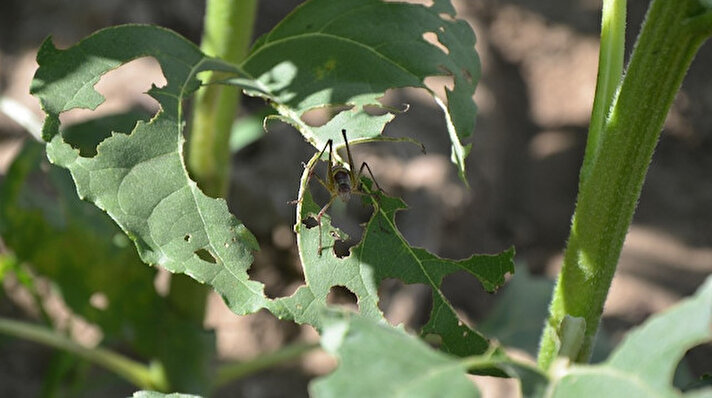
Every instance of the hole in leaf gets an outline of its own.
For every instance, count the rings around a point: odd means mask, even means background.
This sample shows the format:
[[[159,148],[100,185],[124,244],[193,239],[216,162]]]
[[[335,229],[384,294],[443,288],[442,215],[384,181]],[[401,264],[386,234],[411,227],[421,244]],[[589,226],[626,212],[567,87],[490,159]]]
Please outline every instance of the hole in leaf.
[[[302,224],[306,226],[306,228],[310,229],[318,226],[318,223],[314,217],[310,216],[306,218],[305,217],[302,221]]]
[[[330,305],[338,306],[349,310],[357,312],[358,310],[358,298],[352,291],[345,287],[341,285],[337,285],[332,287],[329,292],[326,299],[327,303]]]
[[[247,271],[250,279],[256,281],[261,282],[264,286],[264,293],[268,298],[273,299],[291,295],[298,286],[303,284],[303,275],[300,267],[289,252],[282,250],[275,250],[275,247],[267,244],[262,247],[258,252],[254,253],[254,261]]]
[[[336,200],[328,212],[331,219],[332,228],[328,232],[334,243],[328,245],[333,251],[334,255],[340,258],[348,256],[350,248],[360,242],[363,234],[364,223],[368,220],[372,212],[372,207],[362,205],[362,198],[354,196],[346,203],[340,200]]]
[[[128,134],[132,131],[138,120],[148,121],[159,109],[159,105],[156,100],[146,93],[153,85],[161,87],[167,84],[158,61],[152,57],[143,57],[134,60],[104,74],[95,85],[94,89],[104,97],[105,101],[94,110],[84,109],[73,109],[60,114],[60,120],[62,124],[62,134],[66,141],[75,148],[80,150],[81,156],[94,156],[99,143],[110,136],[112,132]]]
[[[423,284],[406,284],[399,279],[391,278],[386,278],[380,285],[378,290],[379,300],[379,307],[391,325],[397,325],[404,324],[408,329],[419,330],[428,320],[429,309],[432,305],[431,289]]]
[[[437,34],[433,32],[425,32],[422,36],[425,41],[437,47],[446,54],[449,54],[449,49],[440,42]]]
[[[191,238],[191,235],[190,234],[186,234],[184,237],[184,241],[189,242],[190,242]]]
[[[411,87],[405,88],[391,88],[387,89],[383,96],[377,99],[380,104],[371,104],[363,106],[363,110],[370,115],[375,116],[380,116],[388,112],[393,113],[402,113],[408,111],[410,106],[406,101],[409,101],[413,99],[410,93],[414,90],[419,90]],[[429,97],[426,101],[430,101]]]
[[[434,76],[429,76],[424,79],[424,84],[437,95],[440,99],[446,99],[447,95],[446,90],[453,91],[454,89],[454,77],[449,74],[445,76],[444,75]]]
[[[156,112],[160,107],[158,102],[146,92],[154,85],[158,87],[164,87],[167,83],[157,59],[151,57],[141,57],[126,63],[102,75],[94,87],[106,100],[94,110],[84,109],[74,109],[64,112],[59,116],[62,123],[76,123],[96,118],[98,116],[125,112],[136,106]]]
[[[455,21],[456,19],[454,16],[448,13],[442,12],[444,13],[439,13],[438,16],[442,19],[446,21]]]
[[[712,387],[712,369],[708,358],[712,357],[712,344],[703,344],[694,347],[688,350],[677,366],[674,376],[673,385],[685,393],[702,389]]]
[[[214,264],[218,263],[217,262],[216,258],[212,255],[212,253],[205,249],[201,248],[202,249],[197,250],[194,252],[198,257],[204,261]]]
[[[341,240],[338,235],[334,234],[335,242],[334,240],[333,249],[334,255],[339,258],[347,257],[350,253],[350,248],[356,244],[349,240],[347,241]]]
[[[353,108],[353,106],[343,105],[335,105],[333,106],[316,107],[304,112],[301,116],[301,120],[308,125],[312,127],[320,127],[326,124],[337,115],[343,111],[347,111]]]

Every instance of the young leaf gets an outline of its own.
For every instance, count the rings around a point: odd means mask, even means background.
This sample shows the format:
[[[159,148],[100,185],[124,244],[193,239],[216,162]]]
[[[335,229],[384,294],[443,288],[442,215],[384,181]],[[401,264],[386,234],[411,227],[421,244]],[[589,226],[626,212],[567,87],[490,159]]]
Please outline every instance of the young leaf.
[[[310,394],[315,397],[406,397],[410,398],[429,397],[465,397],[470,398],[480,396],[474,385],[466,376],[466,369],[463,363],[454,358],[432,349],[420,340],[408,335],[403,331],[384,324],[379,324],[356,315],[327,317],[322,339],[322,345],[339,358],[340,366],[328,376],[318,379],[310,385]]]
[[[639,397],[681,397],[680,393],[674,389],[671,383],[677,364],[687,350],[699,344],[712,341],[712,277],[709,277],[694,297],[687,299],[665,312],[653,317],[640,327],[631,332],[603,364],[592,366],[571,366],[550,387],[552,397]],[[712,397],[712,388],[689,393],[697,397]]]
[[[80,196],[93,202],[112,217],[135,243],[143,261],[150,264],[160,264],[172,272],[184,273],[203,283],[209,283],[220,293],[235,313],[253,312],[263,307],[266,301],[261,283],[248,280],[247,270],[252,263],[252,251],[257,249],[255,237],[229,213],[224,200],[210,198],[203,194],[190,179],[184,166],[182,129],[184,124],[181,102],[200,85],[194,74],[209,69],[239,71],[204,56],[193,44],[171,31],[153,26],[126,25],[98,31],[67,50],[57,50],[49,40],[44,43],[38,53],[39,68],[32,84],[31,92],[39,97],[47,115],[43,129],[43,138],[49,142],[47,146],[48,156],[52,162],[70,170]],[[104,99],[93,87],[103,73],[141,56],[154,56],[159,63],[168,83],[165,87],[152,87],[148,93],[160,103],[161,109],[149,123],[138,120],[131,134],[113,134],[98,145],[95,156],[82,156],[59,132],[59,113],[75,108],[95,109]]]
[[[475,122],[476,108],[472,97],[480,74],[479,60],[475,50],[475,35],[466,21],[456,19],[450,0],[437,0],[431,7],[415,4],[374,0],[310,0],[301,5],[270,32],[257,42],[241,67],[257,79],[268,94],[253,93],[267,98],[275,104],[283,120],[298,128],[309,142],[320,150],[330,138],[338,142],[339,132],[344,129],[361,137],[377,137],[393,116],[390,112],[382,116],[371,116],[364,110],[364,106],[384,107],[378,100],[388,89],[404,87],[420,87],[428,90],[445,113],[446,124],[452,144],[452,157],[464,181],[464,160],[469,148],[462,143],[472,134]],[[307,110],[334,104],[351,106],[319,129],[306,125],[301,118]],[[423,82],[428,76],[450,76],[454,82],[452,90],[446,89],[446,99],[438,98]],[[436,39],[440,47],[425,40],[427,34]]]

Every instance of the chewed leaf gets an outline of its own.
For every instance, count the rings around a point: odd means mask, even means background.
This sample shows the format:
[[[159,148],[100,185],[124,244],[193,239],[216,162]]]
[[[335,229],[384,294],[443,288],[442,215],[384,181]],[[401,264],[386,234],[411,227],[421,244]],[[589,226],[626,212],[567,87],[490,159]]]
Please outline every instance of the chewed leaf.
[[[395,212],[405,208],[405,204],[399,199],[383,196],[377,200],[377,211],[366,227],[362,242],[351,251],[362,265],[370,264],[374,267],[375,273],[374,278],[379,282],[386,278],[397,278],[406,283],[421,283],[429,286],[433,293],[433,305],[429,322],[423,327],[423,333],[433,333],[442,336],[442,348],[447,352],[462,356],[483,353],[489,346],[485,338],[458,320],[454,310],[440,290],[440,286],[445,276],[460,271],[468,272],[478,279],[486,290],[491,291],[504,284],[506,274],[514,272],[513,258],[514,250],[510,249],[497,255],[472,255],[469,259],[458,260],[443,259],[423,249],[410,246],[400,233],[395,224]]]
[[[98,31],[67,50],[58,50],[48,39],[38,53],[39,67],[30,91],[40,98],[46,116],[43,133],[50,161],[70,170],[80,196],[104,210],[135,243],[142,260],[189,276],[216,289],[235,313],[242,314],[268,308],[279,316],[320,326],[318,314],[331,287],[344,286],[357,295],[362,315],[381,320],[376,287],[384,277],[398,277],[408,283],[425,283],[433,289],[434,309],[425,331],[441,335],[444,350],[461,355],[480,353],[489,345],[484,338],[461,323],[439,288],[444,276],[462,269],[477,276],[488,290],[503,284],[505,273],[513,271],[511,250],[496,256],[476,256],[460,261],[445,260],[407,244],[395,227],[394,214],[405,205],[398,199],[381,196],[362,243],[345,259],[315,255],[319,229],[326,243],[334,240],[327,215],[322,221],[325,228],[300,229],[299,244],[307,285],[288,298],[269,300],[263,295],[264,285],[247,277],[257,244],[251,233],[229,213],[225,201],[205,196],[188,176],[182,154],[184,117],[181,103],[200,86],[195,74],[209,69],[231,72],[230,84],[238,85],[249,94],[268,99],[283,120],[293,125],[317,148],[344,129],[354,133],[354,141],[374,140],[394,115],[389,111],[376,116],[366,111],[367,106],[382,106],[378,100],[390,87],[423,87],[425,77],[443,75],[453,76],[454,89],[435,101],[443,107],[455,158],[462,178],[467,149],[461,142],[473,132],[475,112],[472,96],[479,74],[479,62],[474,50],[474,32],[465,22],[452,19],[452,8],[448,0],[437,0],[431,7],[375,0],[309,0],[257,43],[240,68],[206,57],[191,43],[167,29],[131,24]],[[163,87],[152,87],[148,93],[159,102],[161,110],[148,122],[139,120],[128,134],[115,134],[100,140],[95,152],[81,152],[60,131],[59,114],[75,108],[94,109],[105,100],[93,87],[103,74],[144,55],[156,58],[168,83]],[[311,108],[341,104],[345,109],[320,128],[306,125],[301,118]],[[299,207],[301,215],[319,210],[307,195]],[[426,42],[425,34],[434,34],[441,46]],[[353,19],[361,24],[344,23]]]
[[[404,331],[370,321],[359,316],[354,315],[328,320],[323,334],[322,345],[341,359],[339,368],[328,376],[317,380],[310,385],[311,395],[315,397],[438,397],[442,396],[470,398],[479,396],[474,384],[467,379],[465,366],[455,358],[436,351],[412,336],[407,335]]]
[[[298,245],[305,275],[306,285],[302,287],[291,297],[275,301],[283,307],[274,307],[273,312],[279,316],[318,326],[320,321],[320,309],[326,305],[326,299],[330,289],[335,286],[344,286],[357,296],[360,315],[373,320],[382,319],[383,315],[378,307],[378,287],[384,278],[397,278],[406,283],[421,283],[431,287],[433,294],[433,307],[429,321],[422,332],[441,336],[441,347],[444,351],[461,356],[481,354],[490,346],[484,337],[461,322],[440,289],[443,277],[461,270],[467,272],[478,278],[487,290],[492,291],[503,284],[505,275],[514,271],[513,259],[514,249],[509,250],[497,255],[476,255],[464,260],[443,259],[423,249],[413,247],[402,237],[395,224],[395,213],[406,207],[402,200],[388,196],[380,192],[373,192],[369,196],[375,211],[365,228],[362,241],[352,249],[348,257],[338,258],[331,249],[337,235],[326,212],[321,221],[321,228],[308,228],[302,224],[297,224]],[[304,220],[317,214],[321,208],[313,200],[307,188],[308,176],[311,165],[317,161],[316,155],[310,162],[304,172],[300,193],[301,201],[298,205],[298,220]],[[363,179],[364,190],[370,190],[370,181]],[[319,232],[324,250],[319,256]]]
[[[252,94],[266,97],[275,104],[283,120],[295,126],[316,148],[321,149],[329,138],[338,141],[340,129],[370,137],[379,136],[386,123],[392,119],[392,111],[380,116],[368,115],[363,106],[382,106],[379,100],[389,88],[418,87],[426,89],[425,78],[431,76],[450,76],[454,82],[452,90],[446,89],[446,98],[435,98],[443,110],[452,146],[452,154],[460,175],[464,180],[464,159],[469,151],[463,143],[472,133],[475,123],[476,107],[472,98],[480,73],[479,60],[474,48],[475,37],[471,27],[465,21],[453,19],[454,12],[449,0],[439,0],[430,7],[415,4],[374,0],[312,0],[304,3],[256,43],[242,67],[259,81],[264,91]],[[352,107],[318,129],[304,123],[301,118],[307,110],[332,104]],[[439,43],[430,43],[423,38],[429,35]]]
[[[91,201],[111,216],[136,244],[142,260],[150,264],[160,264],[172,272],[184,273],[203,283],[212,285],[236,313],[254,312],[265,305],[262,283],[248,280],[247,270],[252,262],[252,251],[257,250],[256,240],[246,228],[230,214],[224,200],[211,198],[203,194],[188,176],[182,154],[184,124],[181,104],[201,83],[195,79],[196,72],[211,69],[227,70],[239,76],[239,70],[204,56],[195,45],[171,31],[153,26],[126,25],[99,31],[66,50],[57,50],[49,40],[44,43],[38,54],[39,67],[32,85],[32,93],[39,97],[46,114],[43,135],[46,140],[48,156],[52,162],[70,170],[80,197]],[[132,60],[144,56],[154,56],[159,63],[167,81],[166,87],[152,87],[148,93],[159,102],[161,109],[149,123],[138,121],[129,135],[114,134],[100,142],[94,156],[86,157],[68,143],[59,130],[59,113],[75,108],[95,109],[104,99],[93,87],[103,74]],[[213,261],[208,261],[200,253],[207,253]]]
[[[709,277],[694,297],[687,299],[665,312],[651,318],[640,327],[633,330],[607,360],[600,365],[588,366],[573,366],[560,373],[560,377],[550,388],[553,397],[639,397],[685,397],[671,385],[673,375],[679,361],[686,351],[697,345],[712,341],[712,277]],[[712,389],[708,389],[692,392],[688,396],[703,397],[712,397]]]

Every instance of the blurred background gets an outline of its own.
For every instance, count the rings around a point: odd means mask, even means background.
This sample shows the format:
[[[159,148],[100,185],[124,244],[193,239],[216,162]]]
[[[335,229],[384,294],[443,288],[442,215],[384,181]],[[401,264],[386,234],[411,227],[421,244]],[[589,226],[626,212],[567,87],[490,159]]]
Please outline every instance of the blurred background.
[[[458,274],[447,278],[443,289],[462,316],[506,343],[513,338],[535,347],[549,297],[550,281],[557,274],[573,208],[595,84],[600,20],[600,0],[453,0],[459,17],[467,20],[476,31],[483,72],[475,97],[479,112],[467,168],[469,189],[460,182],[449,160],[449,146],[442,113],[426,92],[406,89],[388,92],[386,102],[411,106],[386,127],[386,135],[415,137],[427,147],[426,156],[413,146],[383,143],[360,145],[352,149],[357,162],[367,161],[379,183],[389,195],[401,195],[410,208],[397,216],[398,225],[409,242],[445,257],[464,258],[475,252],[494,253],[515,245],[520,273],[513,279],[520,283],[517,294],[505,288],[495,295],[485,293],[474,278]],[[693,292],[712,271],[712,82],[712,50],[708,44],[701,49],[672,108],[658,145],[605,309],[601,348],[619,341],[625,331]],[[268,296],[290,295],[303,282],[292,230],[295,208],[287,203],[296,198],[301,166],[315,151],[290,127],[272,123],[267,134],[259,134],[260,124],[254,121],[266,111],[263,101],[247,98],[242,101],[240,131],[257,132],[254,140],[233,142],[232,180],[228,201],[232,212],[257,236],[261,247],[250,273],[265,284]],[[66,47],[99,28],[128,22],[155,23],[175,30],[198,44],[205,3],[188,0],[153,2],[137,0],[4,0],[0,5],[0,95],[19,102],[41,117],[38,101],[28,94],[38,46],[50,34],[58,47]],[[216,294],[209,298],[205,327],[214,329],[220,360],[246,360],[296,341],[317,342],[315,330],[280,321],[265,312],[239,318],[231,314]],[[158,104],[142,92],[164,79],[156,62],[142,58],[111,73],[99,84],[108,101],[94,113],[71,112],[63,121],[68,124],[84,121],[90,115],[110,114],[139,108],[154,113]],[[314,352],[291,364],[265,371],[227,386],[217,396],[272,397],[305,396],[309,379],[327,372],[336,364],[327,355]],[[45,347],[0,336],[0,396],[40,396],[52,351]],[[416,328],[425,323],[429,309],[429,288],[386,281],[381,289],[382,306],[390,321]],[[6,277],[0,297],[0,316],[31,319],[38,316],[16,278]],[[28,135],[22,128],[0,113],[0,184]],[[337,224],[357,242],[370,211],[355,201],[347,206],[334,206],[330,212]],[[293,0],[260,0],[254,37],[266,32],[301,2]],[[686,355],[692,376],[712,371],[712,349],[700,346]],[[628,1],[628,50],[638,32],[648,1]],[[514,385],[477,378],[487,396],[511,396]],[[501,332],[507,316],[527,316],[521,330]],[[71,318],[60,297],[54,297],[56,316]],[[133,392],[133,387],[116,382],[110,391],[117,396]],[[71,333],[92,343],[91,324]],[[348,293],[334,291],[333,301],[349,303]],[[39,289],[52,297],[51,283]]]

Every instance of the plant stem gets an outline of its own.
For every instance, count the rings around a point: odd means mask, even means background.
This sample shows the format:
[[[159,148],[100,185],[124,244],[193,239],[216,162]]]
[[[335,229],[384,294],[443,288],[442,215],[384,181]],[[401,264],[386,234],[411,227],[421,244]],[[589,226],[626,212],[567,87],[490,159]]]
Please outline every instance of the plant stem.
[[[239,105],[239,89],[230,86],[213,84],[201,88],[196,95],[194,101],[192,126],[189,144],[188,165],[192,176],[207,195],[224,197],[227,193],[229,177],[229,133]],[[207,4],[201,50],[208,55],[218,57],[225,61],[237,64],[246,56],[251,39],[256,9],[256,0],[209,0]],[[215,72],[208,72],[202,79],[209,82],[220,80],[222,74]]]
[[[219,388],[237,379],[243,378],[260,371],[291,360],[295,359],[308,352],[319,347],[319,344],[292,344],[271,353],[261,355],[250,361],[236,363],[226,364],[219,368],[213,385],[213,389]]]
[[[595,159],[607,115],[613,101],[615,92],[621,81],[623,69],[625,40],[626,0],[604,0],[602,10],[602,20],[597,83],[586,147],[586,152],[581,170],[579,187],[583,184],[590,171],[591,165]]]
[[[547,369],[555,358],[562,343],[559,339],[560,324],[566,315],[584,318],[586,329],[582,345],[574,361],[585,362],[589,359],[605,301],[651,158],[666,116],[688,68],[697,51],[706,38],[705,30],[686,22],[697,15],[704,15],[704,10],[696,0],[653,0],[651,4],[618,94],[614,101],[595,150],[587,149],[584,164],[589,164],[589,169],[579,188],[579,193],[563,264],[552,299],[549,318],[542,336],[538,360],[541,367]]]
[[[100,348],[86,348],[50,329],[26,323],[0,317],[0,332],[10,335],[70,352],[84,359],[102,366],[123,378],[139,388],[151,390],[167,391],[169,387],[165,373],[160,365],[147,366],[108,350]]]
[[[206,194],[213,197],[226,197],[229,179],[229,136],[231,127],[239,105],[239,91],[235,87],[214,84],[203,87],[195,94],[189,143],[188,167],[192,177]],[[201,49],[207,55],[218,57],[228,62],[237,63],[245,57],[251,40],[257,4],[255,0],[207,0]],[[172,278],[169,300],[201,325],[203,320],[208,287],[196,283],[189,276],[175,274]],[[208,82],[220,80],[220,74],[216,72],[207,72],[201,78]]]

